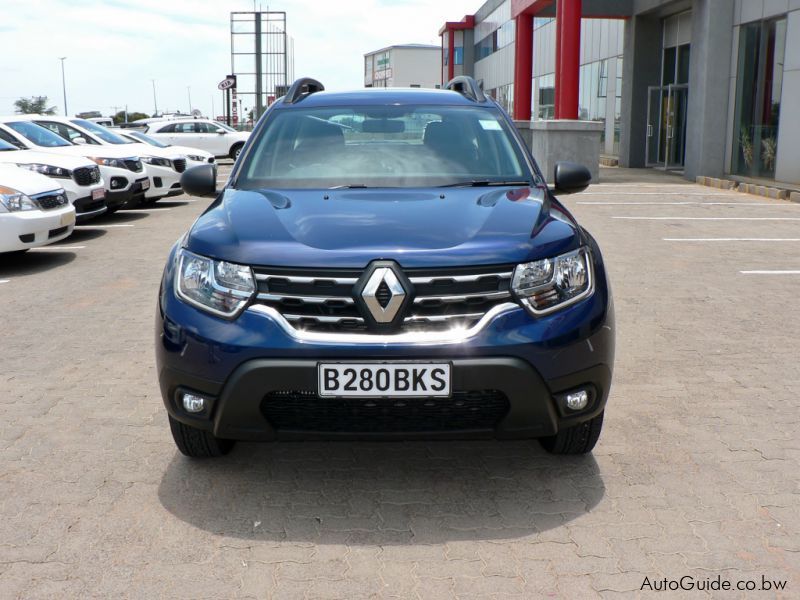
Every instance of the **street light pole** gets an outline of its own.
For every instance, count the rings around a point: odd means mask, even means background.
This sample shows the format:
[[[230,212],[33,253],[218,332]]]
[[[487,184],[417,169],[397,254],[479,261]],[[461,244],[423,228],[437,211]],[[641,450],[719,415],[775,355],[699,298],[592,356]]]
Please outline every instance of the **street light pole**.
[[[67,57],[60,57],[62,74],[62,85],[64,104],[64,114],[66,118],[68,116],[67,99],[66,95],[65,78],[65,71],[64,62]]]
[[[191,86],[187,86],[187,90],[189,105],[189,114],[192,114],[193,110],[192,109],[191,91]]]
[[[153,91],[154,105],[154,115],[152,116],[156,116],[158,112],[157,106],[156,91],[155,80],[151,79]]]

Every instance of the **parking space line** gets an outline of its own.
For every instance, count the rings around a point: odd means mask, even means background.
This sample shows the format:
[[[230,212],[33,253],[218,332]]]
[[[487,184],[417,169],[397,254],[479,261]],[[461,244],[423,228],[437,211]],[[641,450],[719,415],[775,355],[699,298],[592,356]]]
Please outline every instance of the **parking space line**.
[[[135,226],[132,224],[104,224],[106,225],[98,224],[95,225],[91,224],[86,225],[76,225],[76,229],[80,228],[81,229],[111,228],[128,228]]]
[[[634,192],[611,191],[607,192],[581,192],[581,196],[607,196],[611,195],[618,196],[670,196],[674,195],[681,196],[709,196],[732,197],[736,197],[736,195],[724,193],[690,192]]]
[[[742,274],[751,275],[800,275],[800,270],[744,270],[739,272]]]
[[[661,216],[655,216],[651,217],[645,216],[612,216],[612,219],[627,220],[650,220],[665,221],[669,220],[674,221],[800,221],[800,217],[687,217],[681,216],[677,217]]]
[[[125,209],[123,214],[128,213],[150,213],[154,211],[159,212],[172,210],[168,207],[163,208],[151,207],[153,208],[129,209]]]
[[[624,202],[602,201],[577,201],[577,205],[620,206],[684,206],[688,205],[697,206],[759,206],[764,207],[787,208],[797,207],[800,208],[800,204],[777,204],[766,202],[702,202],[698,201],[670,202]]]
[[[9,283],[10,281],[11,280],[5,279],[0,279],[0,284]]]
[[[29,249],[32,251],[51,250],[77,250],[86,248],[86,246],[60,246],[57,245],[53,246],[45,246],[33,248]]]
[[[800,238],[662,238],[663,241],[680,242],[800,242]]]

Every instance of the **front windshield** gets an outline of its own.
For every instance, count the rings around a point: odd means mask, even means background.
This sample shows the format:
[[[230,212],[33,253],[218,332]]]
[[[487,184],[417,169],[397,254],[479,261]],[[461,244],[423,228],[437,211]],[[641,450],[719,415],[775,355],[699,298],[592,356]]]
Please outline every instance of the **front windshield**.
[[[276,109],[248,155],[235,184],[241,189],[280,188],[381,187],[424,187],[454,185],[472,182],[530,181],[531,177],[522,154],[499,110],[494,108],[451,106],[365,106]]]
[[[72,119],[71,122],[79,126],[92,133],[105,142],[112,144],[129,144],[136,143],[123,137],[94,122],[82,119]]]
[[[25,121],[15,121],[5,123],[5,125],[21,135],[35,145],[43,147],[56,147],[71,146],[72,144],[57,134],[49,130],[34,123]]]
[[[213,124],[226,130],[232,132],[236,132],[237,130],[231,127],[224,123],[222,123],[218,121],[214,121]]]
[[[162,142],[144,134],[139,132],[133,131],[129,131],[124,135],[134,138],[139,141],[157,147],[162,148],[166,148],[170,146],[170,145]]]

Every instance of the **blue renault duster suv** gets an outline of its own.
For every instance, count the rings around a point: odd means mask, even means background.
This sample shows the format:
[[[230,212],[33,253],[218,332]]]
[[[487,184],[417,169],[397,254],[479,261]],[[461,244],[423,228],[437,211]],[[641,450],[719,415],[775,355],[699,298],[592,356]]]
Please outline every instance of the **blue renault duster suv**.
[[[599,247],[554,195],[583,190],[591,180],[588,170],[578,165],[558,162],[551,191],[507,114],[470,78],[458,77],[443,90],[366,90],[332,94],[314,79],[300,79],[261,118],[221,192],[216,189],[216,165],[202,165],[183,173],[184,191],[216,198],[169,253],[161,288],[155,329],[160,386],[176,446],[187,456],[204,457],[226,454],[236,440],[330,439],[539,438],[545,449],[556,454],[589,453],[598,440],[611,381],[614,350],[614,319],[610,291]]]

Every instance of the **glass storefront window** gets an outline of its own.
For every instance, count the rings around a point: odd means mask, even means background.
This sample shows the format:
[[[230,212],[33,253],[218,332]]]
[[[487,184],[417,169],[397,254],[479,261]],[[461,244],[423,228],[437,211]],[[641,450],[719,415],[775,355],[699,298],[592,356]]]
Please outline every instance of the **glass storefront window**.
[[[773,178],[775,169],[787,23],[786,18],[741,25],[739,33],[739,52],[737,68],[736,97],[734,124],[733,152],[731,169],[734,174]]]

